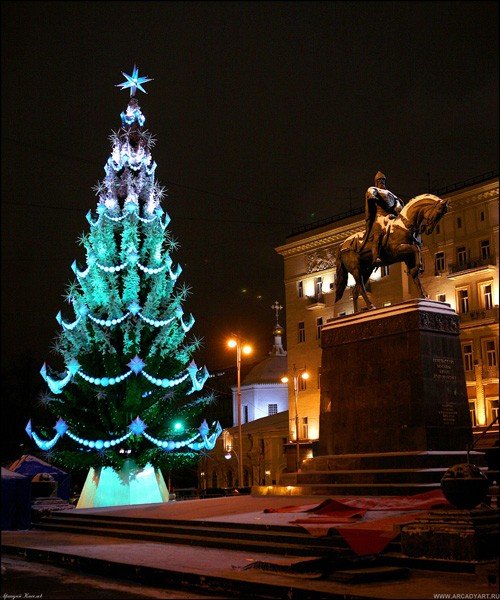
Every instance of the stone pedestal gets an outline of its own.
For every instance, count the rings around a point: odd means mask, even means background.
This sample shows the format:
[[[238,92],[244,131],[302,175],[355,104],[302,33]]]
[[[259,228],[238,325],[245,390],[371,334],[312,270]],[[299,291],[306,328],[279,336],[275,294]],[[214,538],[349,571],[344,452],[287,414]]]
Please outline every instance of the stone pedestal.
[[[459,337],[459,318],[447,304],[425,300],[414,300],[396,305],[333,320],[322,328],[322,359],[319,455],[328,455],[439,450],[464,450],[473,439]]]
[[[283,475],[281,484],[308,486],[308,493],[392,495],[411,494],[439,489],[442,476],[450,466],[467,460],[466,447],[473,439],[459,337],[459,318],[448,304],[426,300],[413,300],[396,305],[331,320],[322,328],[322,349],[319,453],[316,457],[304,461],[300,473]],[[475,452],[470,461],[481,467],[484,463],[484,455]]]
[[[442,510],[433,510],[424,518],[415,521],[403,527],[401,531],[401,552],[409,557],[432,558],[462,561],[475,561],[491,559],[498,556],[499,510],[489,509],[461,510],[456,509]]]

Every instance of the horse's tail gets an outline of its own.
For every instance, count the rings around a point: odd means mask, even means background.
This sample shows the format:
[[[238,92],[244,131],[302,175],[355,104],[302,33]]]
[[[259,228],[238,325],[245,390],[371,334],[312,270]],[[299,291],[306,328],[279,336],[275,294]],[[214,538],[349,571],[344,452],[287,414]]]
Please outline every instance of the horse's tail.
[[[348,276],[348,272],[346,267],[343,262],[341,257],[341,253],[340,248],[337,252],[335,264],[336,271],[335,302],[338,302],[342,297],[347,286]]]

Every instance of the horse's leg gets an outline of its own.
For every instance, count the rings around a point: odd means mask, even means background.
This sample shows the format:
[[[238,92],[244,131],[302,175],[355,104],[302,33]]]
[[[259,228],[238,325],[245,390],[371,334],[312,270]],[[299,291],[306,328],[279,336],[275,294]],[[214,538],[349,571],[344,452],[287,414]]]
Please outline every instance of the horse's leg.
[[[358,285],[356,284],[353,289],[352,296],[354,313],[356,313],[359,311],[358,302],[359,291],[358,290]]]
[[[429,298],[422,284],[421,279],[421,273],[423,272],[423,268],[420,262],[418,262],[418,258],[419,252],[411,254],[405,262],[408,270],[408,273],[412,278],[418,290],[420,298]]]
[[[357,293],[358,295],[360,293],[366,304],[369,309],[376,309],[375,305],[371,302],[366,291],[361,271],[361,270],[358,266],[352,274],[354,278],[356,283]]]

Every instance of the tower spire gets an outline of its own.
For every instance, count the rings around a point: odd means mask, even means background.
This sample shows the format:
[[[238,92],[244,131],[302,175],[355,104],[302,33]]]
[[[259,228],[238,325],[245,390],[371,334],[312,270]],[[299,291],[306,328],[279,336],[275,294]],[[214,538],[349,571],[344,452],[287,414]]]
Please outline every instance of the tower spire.
[[[273,330],[274,340],[273,350],[269,353],[272,355],[280,356],[284,356],[288,353],[284,349],[282,343],[282,336],[284,332],[284,328],[279,324],[279,311],[283,309],[283,308],[276,299],[271,308],[275,313],[276,319],[276,323]]]

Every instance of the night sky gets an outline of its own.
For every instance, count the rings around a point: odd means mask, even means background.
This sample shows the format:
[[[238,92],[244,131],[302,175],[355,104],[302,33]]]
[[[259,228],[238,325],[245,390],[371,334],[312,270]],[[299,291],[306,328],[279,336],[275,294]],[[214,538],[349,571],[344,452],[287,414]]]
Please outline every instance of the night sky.
[[[153,78],[138,95],[147,126],[158,138],[153,153],[158,181],[169,190],[163,206],[172,218],[170,229],[182,246],[172,257],[184,267],[181,281],[191,285],[192,295],[184,307],[196,317],[195,333],[205,339],[205,350],[194,358],[212,368],[232,364],[235,356],[223,345],[227,334],[235,330],[255,342],[258,356],[271,350],[274,319],[271,304],[276,300],[284,304],[283,260],[274,250],[295,227],[362,206],[365,192],[379,168],[388,176],[388,187],[403,199],[498,168],[498,4],[492,2],[2,2],[2,371],[15,369],[31,360],[38,370],[44,361],[55,361],[50,346],[58,328],[55,316],[62,307],[66,286],[73,278],[70,263],[83,255],[76,239],[89,228],[85,215],[98,202],[91,187],[104,177],[104,165],[110,153],[109,134],[120,126],[120,112],[126,108],[129,92],[116,87],[137,63],[139,74]]]

